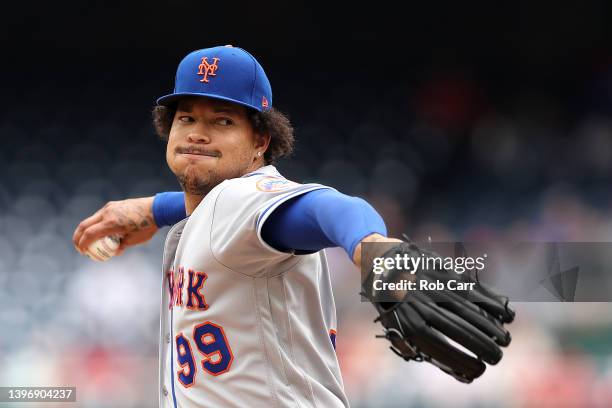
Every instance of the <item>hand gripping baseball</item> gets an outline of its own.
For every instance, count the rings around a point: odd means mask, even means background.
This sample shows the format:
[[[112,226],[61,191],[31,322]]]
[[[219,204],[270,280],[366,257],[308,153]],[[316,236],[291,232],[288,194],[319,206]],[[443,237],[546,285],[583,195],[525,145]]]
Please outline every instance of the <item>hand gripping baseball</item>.
[[[444,290],[410,290],[400,294],[400,298],[393,302],[388,302],[388,296],[384,301],[373,287],[374,273],[371,271],[363,284],[363,295],[372,302],[379,314],[376,321],[380,321],[386,331],[382,337],[391,341],[391,349],[406,360],[426,361],[433,364],[459,381],[469,383],[484,373],[487,363],[492,365],[499,362],[503,354],[501,348],[509,345],[512,337],[503,325],[513,321],[515,314],[509,305],[508,298],[498,295],[467,274],[458,274],[443,269],[431,270],[420,269],[414,274],[394,269],[387,269],[375,278],[391,283],[406,279],[445,283],[452,279],[466,283],[474,283],[472,291],[456,291],[447,289],[448,285],[443,284]],[[388,258],[406,254],[410,257],[438,256],[422,250],[410,242],[403,242],[385,252],[383,257]]]
[[[115,236],[121,239],[116,255],[120,254],[128,247],[143,243],[151,239],[158,230],[153,218],[152,207],[154,197],[140,198],[109,202],[103,207],[91,216],[82,221],[77,227],[73,235],[73,244],[80,253],[85,254],[92,243],[106,236]]]

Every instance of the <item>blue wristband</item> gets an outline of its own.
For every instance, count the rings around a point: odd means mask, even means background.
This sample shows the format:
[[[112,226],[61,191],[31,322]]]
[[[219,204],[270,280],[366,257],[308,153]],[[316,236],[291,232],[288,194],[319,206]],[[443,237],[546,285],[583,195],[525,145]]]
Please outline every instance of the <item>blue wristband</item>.
[[[152,208],[154,220],[158,227],[170,226],[185,218],[186,214],[184,198],[184,192],[163,192],[155,195]]]

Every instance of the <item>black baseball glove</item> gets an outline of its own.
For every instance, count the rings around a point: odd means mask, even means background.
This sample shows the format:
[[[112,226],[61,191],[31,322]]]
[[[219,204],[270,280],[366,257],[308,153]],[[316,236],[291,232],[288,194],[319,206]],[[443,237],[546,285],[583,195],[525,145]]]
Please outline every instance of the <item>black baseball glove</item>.
[[[501,348],[510,345],[511,337],[503,324],[513,322],[515,314],[509,305],[508,298],[496,294],[479,282],[477,278],[468,273],[458,274],[453,271],[439,268],[433,270],[420,268],[412,274],[404,270],[386,269],[381,274],[374,274],[372,270],[362,283],[362,295],[372,302],[379,314],[376,320],[381,322],[385,330],[383,337],[391,342],[391,350],[406,360],[428,361],[461,382],[470,383],[485,372],[485,362],[492,365],[499,362],[503,354]],[[381,257],[394,258],[398,255],[412,257],[434,257],[439,256],[421,249],[411,242],[402,242],[385,252]],[[413,280],[416,290],[393,291],[395,298],[390,301],[388,293],[374,290],[374,279],[382,281],[377,283],[379,290],[382,283],[394,283]],[[457,283],[473,283],[471,290],[458,291],[447,289],[447,282],[454,279]],[[441,283],[445,289],[433,290],[418,290],[420,280]],[[459,285],[453,282],[452,289]]]

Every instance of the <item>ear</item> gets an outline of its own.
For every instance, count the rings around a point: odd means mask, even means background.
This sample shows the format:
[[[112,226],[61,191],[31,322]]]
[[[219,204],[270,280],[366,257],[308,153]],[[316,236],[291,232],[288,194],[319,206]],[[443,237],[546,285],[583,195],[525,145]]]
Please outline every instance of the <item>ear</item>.
[[[265,152],[268,148],[271,140],[271,136],[267,133],[263,134],[255,133],[255,143],[254,148],[260,151]]]

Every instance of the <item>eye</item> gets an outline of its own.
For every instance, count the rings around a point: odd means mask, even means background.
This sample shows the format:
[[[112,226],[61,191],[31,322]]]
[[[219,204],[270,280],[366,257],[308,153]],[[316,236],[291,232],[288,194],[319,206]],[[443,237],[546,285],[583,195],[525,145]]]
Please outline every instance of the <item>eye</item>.
[[[220,118],[216,119],[215,123],[221,126],[229,126],[234,124],[233,120],[229,118]]]
[[[178,119],[181,123],[182,122],[186,123],[193,122],[193,118],[189,116],[179,116]]]

